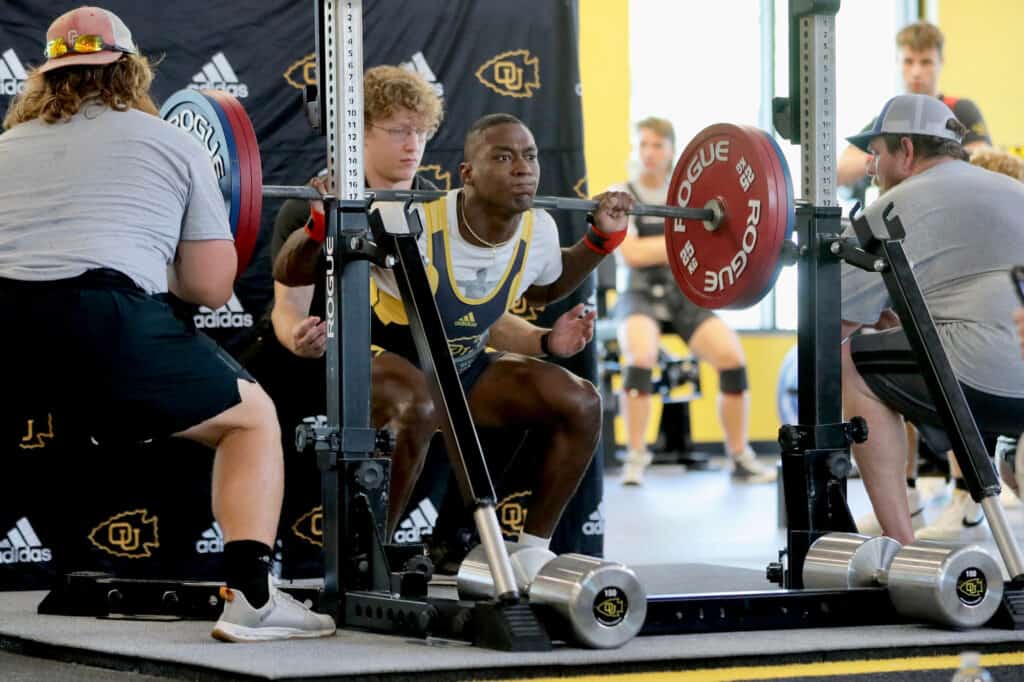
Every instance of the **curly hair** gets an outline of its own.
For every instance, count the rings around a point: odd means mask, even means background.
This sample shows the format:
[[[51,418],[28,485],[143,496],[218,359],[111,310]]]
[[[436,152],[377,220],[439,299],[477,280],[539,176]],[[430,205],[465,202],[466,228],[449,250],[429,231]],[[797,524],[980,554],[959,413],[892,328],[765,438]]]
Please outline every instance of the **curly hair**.
[[[991,171],[1003,174],[1024,182],[1024,160],[1008,152],[992,148],[982,148],[974,151],[969,159],[971,163]]]
[[[158,116],[158,110],[148,92],[155,73],[147,57],[127,54],[115,62],[104,65],[76,65],[41,73],[36,69],[30,73],[23,92],[12,101],[2,125],[6,129],[39,118],[50,124],[66,120],[77,113],[85,101],[97,97],[112,109],[123,111],[134,108]]]
[[[405,109],[413,112],[423,118],[428,128],[435,130],[439,127],[443,117],[443,107],[441,99],[430,84],[420,76],[400,67],[382,65],[368,69],[364,75],[364,117],[367,124],[388,118],[400,109]]]

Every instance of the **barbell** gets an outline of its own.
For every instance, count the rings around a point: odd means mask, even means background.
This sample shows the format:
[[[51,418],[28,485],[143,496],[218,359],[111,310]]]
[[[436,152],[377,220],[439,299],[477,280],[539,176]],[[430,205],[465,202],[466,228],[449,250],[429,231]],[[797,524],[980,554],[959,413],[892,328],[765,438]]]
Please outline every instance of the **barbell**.
[[[686,296],[703,308],[746,308],[758,302],[771,289],[784,262],[783,248],[789,241],[796,220],[792,181],[783,153],[771,135],[754,127],[717,123],[701,131],[685,148],[674,167],[665,205],[636,204],[630,214],[665,218],[665,235],[668,263],[679,287]],[[185,89],[172,95],[161,108],[160,117],[198,139],[209,154],[228,210],[238,258],[237,272],[241,275],[250,260],[259,230],[263,197],[315,200],[323,197],[313,188],[298,186],[263,186],[259,148],[254,129],[242,104],[234,97],[222,91]],[[447,192],[416,190],[368,190],[369,201],[431,202],[446,196]],[[596,201],[571,197],[537,196],[533,201],[534,208],[591,212],[599,205]]]

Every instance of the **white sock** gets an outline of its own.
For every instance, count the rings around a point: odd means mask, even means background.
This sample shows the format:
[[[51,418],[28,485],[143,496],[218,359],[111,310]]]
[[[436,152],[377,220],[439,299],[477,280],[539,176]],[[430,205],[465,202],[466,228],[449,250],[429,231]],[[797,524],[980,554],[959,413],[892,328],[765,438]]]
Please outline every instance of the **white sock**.
[[[540,547],[544,549],[548,549],[550,544],[550,538],[544,538],[532,535],[523,531],[518,538],[518,543],[527,546]]]

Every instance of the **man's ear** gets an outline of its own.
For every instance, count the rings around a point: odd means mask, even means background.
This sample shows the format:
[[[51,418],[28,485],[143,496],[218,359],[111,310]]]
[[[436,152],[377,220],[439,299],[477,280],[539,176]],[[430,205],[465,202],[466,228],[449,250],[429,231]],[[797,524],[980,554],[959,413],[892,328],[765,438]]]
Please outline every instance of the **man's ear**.
[[[472,167],[471,163],[467,161],[464,161],[459,164],[459,172],[463,187],[472,185]]]
[[[900,137],[900,146],[901,150],[904,154],[905,160],[905,164],[908,169],[912,168],[917,159],[916,152],[913,142],[910,137]]]

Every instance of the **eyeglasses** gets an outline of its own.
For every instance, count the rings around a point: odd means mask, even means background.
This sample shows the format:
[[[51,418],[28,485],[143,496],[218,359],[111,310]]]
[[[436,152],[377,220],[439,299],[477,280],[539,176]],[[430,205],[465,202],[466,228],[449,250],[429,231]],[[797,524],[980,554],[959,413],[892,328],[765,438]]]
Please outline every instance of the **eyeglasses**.
[[[393,141],[398,142],[403,142],[411,135],[415,135],[418,140],[425,141],[433,136],[436,131],[432,128],[428,129],[408,127],[392,128],[388,128],[369,123],[370,126],[386,132]]]
[[[95,53],[107,50],[117,51],[129,54],[137,54],[136,49],[107,44],[100,35],[79,35],[74,38],[71,45],[62,37],[47,42],[44,54],[48,59],[54,59],[62,57],[70,53],[79,53],[84,54]]]

